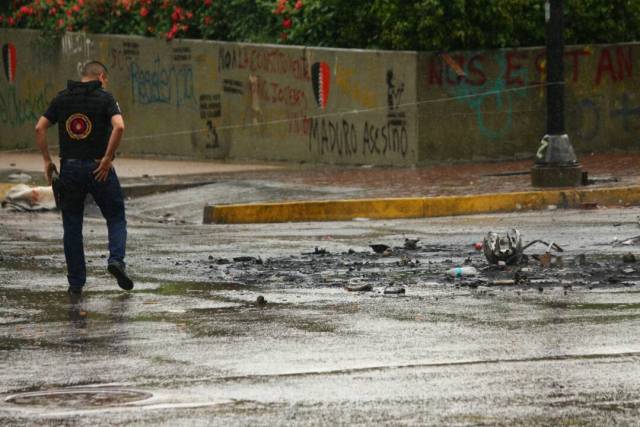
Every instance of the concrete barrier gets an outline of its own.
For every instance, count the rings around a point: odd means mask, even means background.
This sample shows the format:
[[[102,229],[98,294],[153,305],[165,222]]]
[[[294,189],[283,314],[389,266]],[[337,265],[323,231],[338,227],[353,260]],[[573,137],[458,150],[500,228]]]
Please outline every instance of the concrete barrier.
[[[127,155],[172,156],[197,159],[233,159],[278,160],[319,163],[388,165],[405,166],[438,161],[532,157],[544,132],[544,52],[541,48],[488,51],[455,52],[445,56],[431,53],[350,50],[272,45],[259,45],[190,40],[165,41],[156,38],[68,33],[59,39],[42,37],[38,31],[0,28],[0,43],[16,52],[15,73],[0,75],[0,150],[34,148],[33,125],[68,79],[78,79],[78,69],[88,58],[103,61],[110,70],[109,90],[116,96],[125,115],[127,130],[120,152]],[[636,136],[639,44],[568,47],[566,56],[568,129],[577,152],[639,149],[640,143]]]
[[[328,221],[348,221],[359,218],[376,219],[399,219],[464,215],[486,213],[499,213],[546,209],[550,206],[561,208],[579,208],[585,204],[613,205],[640,204],[640,186],[586,189],[560,189],[556,190],[439,197],[374,199],[322,201],[312,201],[205,206],[203,214],[203,224],[230,224]]]

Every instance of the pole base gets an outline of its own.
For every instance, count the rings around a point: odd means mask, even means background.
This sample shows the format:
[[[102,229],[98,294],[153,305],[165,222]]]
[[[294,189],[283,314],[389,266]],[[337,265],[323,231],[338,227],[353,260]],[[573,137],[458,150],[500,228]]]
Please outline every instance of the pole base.
[[[535,187],[574,187],[582,185],[582,167],[577,163],[575,166],[565,166],[535,165],[531,170],[531,175],[532,185]]]

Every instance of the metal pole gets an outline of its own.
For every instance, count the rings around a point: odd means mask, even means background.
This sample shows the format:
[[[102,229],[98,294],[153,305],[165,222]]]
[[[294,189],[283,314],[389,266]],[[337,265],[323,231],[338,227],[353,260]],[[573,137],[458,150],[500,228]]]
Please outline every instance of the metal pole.
[[[546,99],[547,109],[546,124],[547,134],[543,137],[539,148],[536,154],[536,160],[531,172],[532,185],[539,187],[563,187],[580,185],[583,181],[582,171],[576,157],[569,137],[566,133],[564,115],[564,9],[563,0],[546,0],[545,5],[547,76]]]
[[[545,5],[546,31],[547,86],[546,90],[547,98],[547,134],[552,135],[560,135],[565,134],[564,112],[564,27],[563,0],[547,0]]]

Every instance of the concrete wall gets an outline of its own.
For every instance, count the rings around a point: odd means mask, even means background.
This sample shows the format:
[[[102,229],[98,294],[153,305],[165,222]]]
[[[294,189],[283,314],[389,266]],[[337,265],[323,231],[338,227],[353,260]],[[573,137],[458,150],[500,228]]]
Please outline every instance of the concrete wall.
[[[127,125],[126,138],[121,147],[121,153],[129,155],[171,155],[205,159],[216,158],[282,160],[352,164],[416,164],[418,156],[415,110],[417,54],[413,53],[355,51],[175,40],[170,43],[158,39],[69,33],[61,40],[43,40],[35,30],[0,30],[0,45],[15,45],[17,73],[14,82],[0,75],[0,149],[23,149],[33,147],[33,125],[56,93],[63,88],[67,79],[78,79],[78,66],[88,59],[99,59],[110,68],[109,90],[118,98]],[[325,87],[322,97],[314,95],[314,85]]]
[[[254,159],[353,164],[403,165],[450,160],[532,157],[544,132],[544,57],[542,49],[530,49],[451,53],[451,66],[439,55],[429,53],[344,50],[175,40],[169,43],[161,39],[69,33],[60,40],[41,38],[38,31],[4,29],[0,31],[0,45],[16,47],[15,76],[5,75],[9,60],[0,75],[0,150],[34,148],[33,126],[54,95],[63,88],[67,79],[78,79],[78,66],[88,59],[99,59],[110,68],[109,90],[116,96],[125,116],[127,131],[120,152],[129,155],[166,155],[204,159]],[[567,127],[578,152],[640,149],[636,137],[640,107],[636,78],[640,45],[625,45],[567,48]],[[459,64],[464,77],[457,76],[455,63]],[[51,146],[55,146],[55,132],[51,133]]]
[[[418,75],[420,138],[419,162],[426,162],[447,159],[493,159],[531,156],[537,149],[546,127],[545,72],[545,50],[540,48],[450,53],[449,57],[455,62],[451,67],[441,56],[428,53],[420,54]],[[571,46],[566,48],[565,59],[566,100],[565,105],[566,128],[576,150],[579,154],[594,151],[640,150],[640,122],[639,75],[640,44],[624,44],[605,46]],[[463,77],[456,73],[455,64],[460,65]]]

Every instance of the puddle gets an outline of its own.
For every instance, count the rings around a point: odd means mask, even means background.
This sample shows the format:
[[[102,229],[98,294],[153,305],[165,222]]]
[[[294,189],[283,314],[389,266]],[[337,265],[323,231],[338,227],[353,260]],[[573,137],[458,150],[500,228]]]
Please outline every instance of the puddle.
[[[91,408],[117,406],[150,399],[154,395],[143,391],[114,388],[83,387],[81,388],[73,388],[32,392],[23,393],[12,395],[6,398],[4,402],[20,405],[47,407],[70,408]]]

